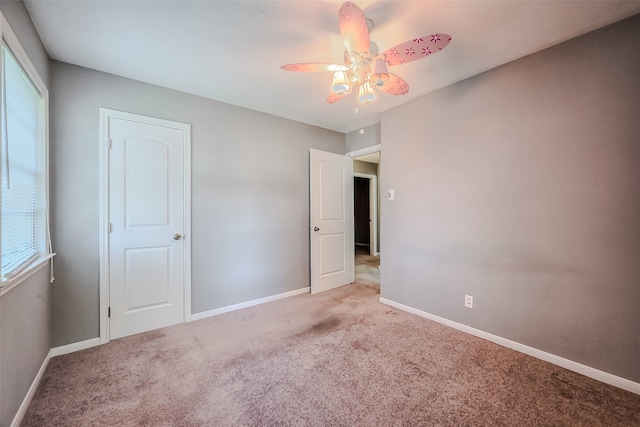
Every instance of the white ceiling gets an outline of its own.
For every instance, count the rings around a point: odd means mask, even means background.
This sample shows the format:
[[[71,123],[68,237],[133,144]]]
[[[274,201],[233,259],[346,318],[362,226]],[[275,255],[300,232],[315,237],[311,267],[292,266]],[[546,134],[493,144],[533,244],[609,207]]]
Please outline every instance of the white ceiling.
[[[280,65],[297,62],[342,63],[344,48],[339,34],[337,13],[343,1],[174,1],[26,0],[26,6],[50,56],[54,59],[162,86],[346,133],[378,122],[380,113],[427,93],[640,12],[639,1],[356,1],[374,23],[371,38],[382,51],[409,39],[438,32],[449,34],[454,38],[447,48],[435,55],[390,69],[410,84],[410,93],[399,97],[379,92],[375,102],[365,106],[362,116],[356,116],[354,94],[335,104],[326,103],[331,77],[330,73],[294,73],[281,70]]]

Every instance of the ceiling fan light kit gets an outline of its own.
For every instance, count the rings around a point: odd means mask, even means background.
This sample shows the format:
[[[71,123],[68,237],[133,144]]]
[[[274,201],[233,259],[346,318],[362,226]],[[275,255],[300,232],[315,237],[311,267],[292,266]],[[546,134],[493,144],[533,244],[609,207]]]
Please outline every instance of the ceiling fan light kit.
[[[379,54],[377,45],[370,41],[370,32],[373,26],[371,20],[367,19],[363,11],[353,2],[347,1],[341,7],[338,13],[339,28],[342,39],[345,46],[344,65],[303,63],[282,65],[281,68],[288,71],[305,72],[317,72],[328,71],[333,72],[330,94],[326,102],[334,103],[340,100],[346,95],[357,89],[357,102],[364,104],[372,102],[376,98],[374,88],[393,95],[403,95],[409,92],[409,84],[398,76],[389,72],[388,67],[400,65],[417,60],[438,52],[448,45],[451,40],[451,36],[440,33],[415,38],[399,44]]]
[[[334,93],[344,95],[349,93],[352,88],[349,81],[346,71],[336,71],[333,76],[331,89]]]
[[[389,79],[389,75],[387,65],[383,54],[382,57],[375,59],[374,66],[374,71],[370,79],[371,83],[378,87],[383,86],[385,82]]]
[[[370,103],[375,99],[375,95],[372,88],[370,83],[368,81],[363,83],[359,85],[358,101],[362,104]]]

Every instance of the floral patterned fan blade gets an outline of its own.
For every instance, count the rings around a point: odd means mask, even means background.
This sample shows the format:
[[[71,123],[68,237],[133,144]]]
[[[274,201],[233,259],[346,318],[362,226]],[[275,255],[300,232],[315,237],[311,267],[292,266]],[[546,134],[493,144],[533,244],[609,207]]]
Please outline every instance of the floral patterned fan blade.
[[[377,88],[387,93],[394,95],[403,95],[409,92],[409,87],[408,83],[398,76],[393,74],[389,73],[389,78],[382,86],[378,86]]]
[[[338,13],[339,23],[339,29],[345,46],[349,52],[362,53],[368,53],[370,45],[370,36],[367,21],[363,11],[353,2],[348,1],[343,4]]]
[[[289,71],[302,72],[325,72],[346,71],[350,69],[344,65],[332,64],[325,64],[303,63],[299,63],[295,64],[287,64],[280,67],[281,69]]]
[[[386,61],[389,66],[399,65],[417,60],[438,52],[448,45],[452,38],[446,34],[438,33],[430,35],[419,37],[399,44],[383,52],[385,56]]]
[[[351,92],[353,88],[367,89],[370,82],[375,82],[375,88],[392,95],[403,95],[409,93],[409,84],[399,76],[389,73],[386,66],[394,66],[418,60],[444,49],[453,40],[449,34],[437,33],[408,40],[385,51],[379,56],[377,46],[370,41],[369,23],[363,11],[353,1],[346,1],[340,8],[338,13],[339,29],[342,40],[346,48],[344,54],[344,65],[308,63],[295,63],[281,66],[282,70],[298,72],[335,72],[331,85],[332,91],[327,98],[327,102],[332,104],[341,100],[348,93],[334,93],[347,90]],[[364,101],[360,101],[358,96],[356,102],[367,102],[372,100],[365,96]],[[336,73],[338,71],[345,71],[346,73]],[[389,78],[385,80],[387,73]]]
[[[339,101],[347,94],[337,94],[331,91],[327,99],[327,102],[331,104]]]

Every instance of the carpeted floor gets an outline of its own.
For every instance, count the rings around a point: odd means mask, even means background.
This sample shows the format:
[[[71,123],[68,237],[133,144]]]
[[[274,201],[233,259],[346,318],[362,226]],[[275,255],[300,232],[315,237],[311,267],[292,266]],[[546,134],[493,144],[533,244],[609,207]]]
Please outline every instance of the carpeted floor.
[[[23,421],[23,426],[467,426],[640,426],[640,397],[416,316],[401,312],[379,303],[379,290],[375,282],[376,260],[361,268],[358,282],[314,296],[306,294],[202,320],[112,341],[106,345],[52,359],[44,378]]]

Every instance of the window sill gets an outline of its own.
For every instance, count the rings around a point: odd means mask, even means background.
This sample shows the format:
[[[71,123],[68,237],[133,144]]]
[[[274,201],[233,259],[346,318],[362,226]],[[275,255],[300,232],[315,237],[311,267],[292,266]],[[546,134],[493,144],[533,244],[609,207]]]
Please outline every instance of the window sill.
[[[17,275],[8,280],[4,281],[0,284],[0,297],[4,295],[16,287],[37,272],[44,268],[48,263],[48,262],[57,254],[53,253],[42,256],[36,260],[32,263],[26,268]]]

